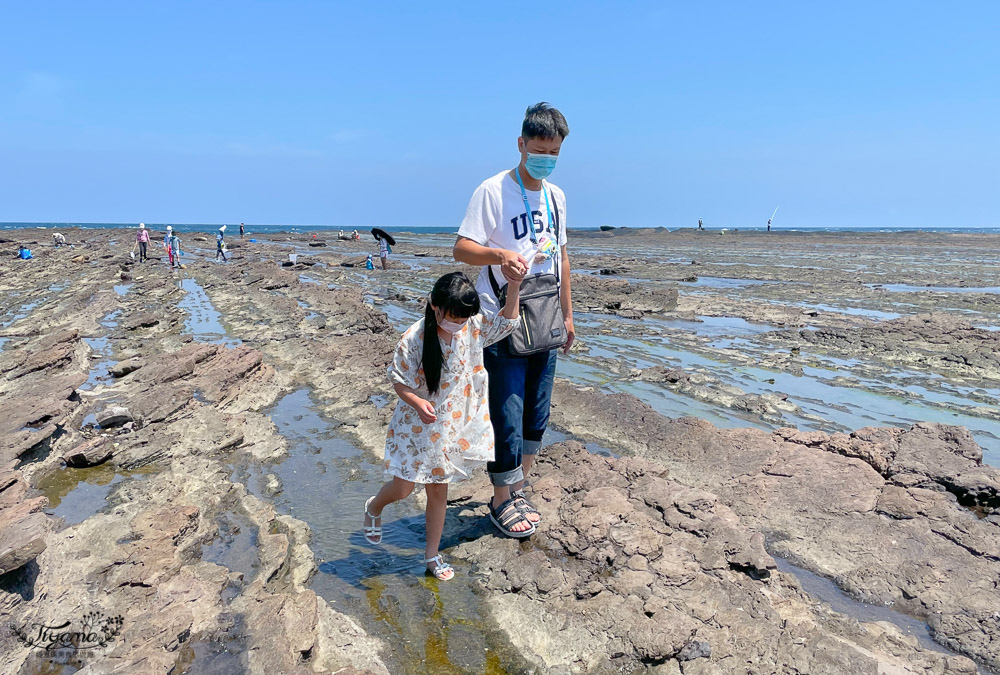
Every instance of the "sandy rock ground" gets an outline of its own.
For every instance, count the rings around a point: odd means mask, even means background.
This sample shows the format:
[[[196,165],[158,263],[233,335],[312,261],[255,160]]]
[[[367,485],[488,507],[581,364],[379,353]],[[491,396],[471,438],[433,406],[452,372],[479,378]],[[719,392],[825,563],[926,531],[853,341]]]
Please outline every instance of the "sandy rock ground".
[[[280,462],[288,445],[265,412],[285,394],[306,384],[341,436],[377,457],[393,407],[384,374],[403,322],[417,316],[431,279],[448,268],[446,244],[400,246],[389,271],[362,272],[370,242],[340,242],[335,236],[273,235],[233,244],[228,264],[206,262],[215,249],[187,234],[191,258],[173,273],[160,263],[133,264],[110,241],[130,241],[125,231],[66,231],[75,248],[48,249],[31,264],[0,256],[0,426],[0,610],[8,627],[70,619],[94,611],[122,620],[108,648],[66,664],[95,672],[389,672],[394,645],[361,617],[347,615],[309,588],[316,569],[308,524],[276,508],[233,478],[234,465]],[[770,422],[774,429],[724,429],[691,417],[671,419],[636,397],[561,379],[554,397],[553,424],[578,439],[600,443],[624,456],[600,457],[573,440],[547,448],[530,490],[545,523],[527,544],[499,538],[486,526],[483,478],[454,487],[446,537],[459,542],[448,553],[471,564],[484,611],[515,652],[505,672],[808,673],[975,673],[978,665],[1000,670],[1000,478],[973,437],[961,427],[930,423],[829,433],[778,427],[796,405],[789,396],[752,394],[691,370],[610,363],[622,379],[668,389]],[[886,307],[881,282],[922,285],[928,279],[871,252],[878,238],[834,242],[851,262],[826,270],[825,235],[781,239],[790,268],[761,262],[775,243],[760,238],[673,232],[671,259],[652,263],[643,251],[663,244],[664,233],[597,234],[576,239],[574,293],[582,311],[604,319],[583,330],[575,356],[583,364],[609,361],[588,346],[587,331],[647,330],[634,321],[730,316],[774,326],[763,361],[778,369],[802,368],[797,350],[814,349],[888,365],[902,362],[988,389],[997,382],[996,334],[967,319],[970,306],[986,317],[997,301],[990,293],[952,293],[944,310],[933,291],[913,291],[907,316],[883,321],[836,310],[832,296],[872,310]],[[927,621],[936,640],[954,652],[931,650],[887,622],[860,622],[815,599],[771,556],[780,556],[833,580],[854,598],[892,606]],[[103,507],[70,524],[48,515],[50,496],[64,498],[73,471],[107,471],[118,476]],[[8,629],[2,636],[3,673],[43,673],[45,658]],[[904,246],[947,267],[948,251],[963,241],[919,236]],[[684,291],[683,284],[715,276],[758,281],[751,299],[742,289]],[[937,286],[1000,286],[987,268],[961,273],[936,277]],[[220,313],[221,325],[213,326],[208,306]]]

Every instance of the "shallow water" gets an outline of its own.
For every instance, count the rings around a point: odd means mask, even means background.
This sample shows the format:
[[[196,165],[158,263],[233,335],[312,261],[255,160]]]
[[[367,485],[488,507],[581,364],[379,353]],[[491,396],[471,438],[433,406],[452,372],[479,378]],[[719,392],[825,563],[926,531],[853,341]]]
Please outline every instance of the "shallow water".
[[[917,421],[932,421],[968,427],[984,450],[984,462],[1000,466],[1000,420],[964,413],[961,406],[984,406],[959,388],[936,384],[946,392],[928,388],[934,378],[917,372],[908,375],[922,383],[892,383],[899,371],[884,379],[860,377],[853,373],[866,371],[861,361],[814,356],[808,357],[800,375],[730,362],[723,355],[696,353],[670,333],[634,338],[581,329],[581,339],[589,346],[588,360],[575,356],[559,359],[558,374],[577,382],[633,394],[667,417],[694,415],[726,428],[750,425],[766,429],[787,426],[826,431],[851,431],[866,426],[895,426],[907,428]],[[787,394],[790,402],[798,405],[803,414],[781,411],[781,421],[769,421],[712,402],[677,393],[662,385],[629,380],[625,377],[631,368],[647,368],[653,365],[681,367],[690,373],[701,372],[751,394]],[[766,334],[767,327],[726,318],[721,322],[647,322],[650,327],[674,326],[689,329],[696,335],[712,338],[711,346],[739,347],[738,357],[761,352],[764,346],[747,339]],[[908,395],[904,397],[894,392],[901,387]],[[609,364],[620,364],[616,374]],[[604,324],[593,322],[592,329]]]
[[[914,638],[922,648],[947,654],[958,654],[935,641],[926,622],[885,606],[861,602],[852,598],[837,586],[835,582],[796,565],[788,560],[771,554],[779,571],[795,576],[804,590],[812,596],[830,605],[834,611],[856,619],[861,622],[887,622],[896,626],[904,635]],[[992,671],[979,666],[978,672],[982,675],[994,675]]]
[[[235,347],[242,344],[241,340],[228,337],[227,332],[221,322],[221,315],[215,308],[207,294],[199,283],[191,277],[179,280],[179,287],[187,293],[177,305],[187,312],[188,317],[185,321],[185,332],[192,334],[196,342],[215,343],[222,344],[228,347]]]
[[[40,299],[22,305],[16,309],[10,319],[0,322],[0,328],[6,328],[18,321],[25,318],[37,307],[44,301]]]
[[[267,467],[245,466],[234,470],[234,479],[245,483],[251,492],[274,503],[276,508],[308,523],[312,531],[310,546],[319,561],[319,573],[312,579],[311,588],[386,642],[388,653],[383,654],[392,672],[493,673],[521,672],[504,639],[485,622],[468,566],[458,559],[449,559],[458,574],[445,584],[423,574],[423,513],[412,496],[384,510],[382,546],[370,546],[361,535],[363,508],[366,499],[378,490],[384,481],[380,463],[336,434],[336,423],[319,415],[306,388],[284,396],[268,414],[289,442],[289,457]],[[282,491],[271,498],[264,490],[264,475],[273,472],[282,483]],[[447,535],[441,547],[447,558],[447,549],[458,542]]]
[[[766,280],[704,276],[699,275],[697,280],[692,282],[681,281],[677,283],[685,287],[699,287],[723,289],[738,289],[761,285],[786,283],[788,282]]]
[[[954,293],[977,293],[1000,294],[1000,287],[970,287],[948,286],[921,286],[905,284],[871,284],[870,287],[877,289],[882,289],[891,292],[923,292],[930,291]]]
[[[50,473],[42,477],[35,486],[49,501],[49,506],[44,510],[47,514],[63,519],[64,524],[68,526],[80,523],[108,506],[107,499],[116,485],[130,477],[139,478],[159,470],[153,464],[130,472],[120,472],[109,462],[94,467],[80,468],[67,467]]]
[[[817,303],[798,303],[797,306],[829,312],[865,317],[880,320],[894,320],[902,317],[903,315],[899,313],[865,308]]]

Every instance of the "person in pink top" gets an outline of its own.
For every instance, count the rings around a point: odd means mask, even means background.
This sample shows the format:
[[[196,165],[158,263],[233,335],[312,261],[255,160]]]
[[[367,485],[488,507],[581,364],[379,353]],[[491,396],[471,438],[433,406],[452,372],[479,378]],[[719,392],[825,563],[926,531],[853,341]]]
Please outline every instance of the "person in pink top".
[[[144,261],[148,259],[147,252],[147,246],[150,240],[149,234],[145,227],[144,223],[140,223],[139,226],[136,237],[136,243],[139,250],[140,258],[140,262]]]

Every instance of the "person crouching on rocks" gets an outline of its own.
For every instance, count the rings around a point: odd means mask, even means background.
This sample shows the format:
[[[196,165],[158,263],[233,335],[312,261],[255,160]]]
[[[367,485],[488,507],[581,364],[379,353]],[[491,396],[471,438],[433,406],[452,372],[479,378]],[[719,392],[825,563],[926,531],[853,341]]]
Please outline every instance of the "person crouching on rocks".
[[[217,250],[215,259],[217,262],[220,256],[224,262],[227,261],[225,253],[225,244],[224,237],[226,226],[224,225],[219,228],[216,235],[217,243]]]
[[[487,397],[488,376],[483,363],[483,349],[509,336],[519,324],[519,281],[510,280],[506,301],[499,315],[480,315],[480,300],[474,284],[461,272],[450,273],[437,280],[426,305],[425,317],[404,331],[387,374],[399,398],[387,435],[384,466],[387,483],[365,503],[364,536],[372,545],[382,543],[381,513],[387,505],[407,497],[417,483],[424,485],[427,497],[425,562],[428,572],[443,581],[453,578],[455,570],[438,554],[445,518],[448,483],[468,479],[472,469],[494,459],[494,442]],[[521,517],[512,503],[497,515],[503,520]]]

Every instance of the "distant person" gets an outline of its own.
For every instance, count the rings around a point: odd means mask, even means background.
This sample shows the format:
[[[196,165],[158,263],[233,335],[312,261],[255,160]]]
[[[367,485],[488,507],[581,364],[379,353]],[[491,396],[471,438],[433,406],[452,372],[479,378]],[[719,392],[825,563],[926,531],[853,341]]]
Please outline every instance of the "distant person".
[[[772,220],[770,217],[767,222],[767,231],[770,232],[771,230],[771,226]]]
[[[170,241],[173,233],[172,230],[172,226],[168,225],[166,228],[166,233],[164,238],[163,245],[164,249],[168,256],[168,261],[171,266],[173,265],[173,255],[171,251],[171,246]]]
[[[700,218],[699,217],[698,224],[698,230],[703,230],[703,220]]]
[[[223,261],[227,261],[225,254],[225,249],[224,232],[227,226],[223,225],[219,229],[216,236],[217,242],[217,250],[215,260],[218,262],[220,255]]]
[[[64,236],[60,233],[56,232],[57,233],[53,233],[54,247],[60,247],[66,245],[66,240]]]
[[[24,260],[32,259],[33,257],[32,252],[27,247],[23,245],[19,245],[18,258]]]
[[[387,241],[383,238],[379,236],[379,256],[381,261],[382,269],[387,271],[387,263],[389,252],[389,245]]]
[[[425,485],[426,503],[426,530],[425,561],[427,571],[443,582],[454,577],[454,570],[438,552],[446,514],[448,483],[462,481],[475,474],[473,470],[494,458],[494,442],[487,396],[488,378],[483,366],[484,348],[510,335],[519,324],[519,280],[510,280],[506,301],[499,315],[480,315],[480,300],[474,284],[461,272],[451,272],[437,280],[426,303],[424,318],[412,325],[401,338],[387,374],[399,399],[388,429],[384,455],[385,483],[376,495],[365,501],[364,535],[367,541],[378,546],[382,541],[381,517],[385,506],[408,497],[417,483]],[[517,510],[511,507],[508,518],[517,518]]]
[[[240,236],[241,240],[243,238],[245,234],[245,229],[244,224],[242,221],[240,224]]]
[[[365,266],[367,270],[374,270],[374,268],[373,259],[371,254],[368,254],[367,257]]]
[[[180,258],[181,254],[180,243],[179,237],[171,230],[169,237],[169,243],[168,248],[171,268],[180,268],[181,266]]]
[[[352,233],[352,239],[356,240],[360,240],[360,233],[355,228]]]
[[[150,240],[149,233],[146,229],[144,223],[140,223],[136,235],[136,242],[133,248],[133,257],[137,247],[139,254],[139,261],[142,262],[148,260],[147,247]]]
[[[484,180],[472,195],[453,250],[456,261],[482,267],[476,287],[486,312],[497,313],[505,284],[524,281],[521,293],[543,289],[536,298],[545,304],[545,331],[520,338],[510,337],[487,348],[483,359],[489,375],[490,411],[497,447],[495,460],[487,465],[493,489],[490,511],[491,520],[504,535],[519,538],[530,537],[541,517],[522,489],[540,447],[548,424],[558,349],[568,353],[575,339],[571,299],[570,268],[566,242],[566,198],[563,190],[545,180],[552,172],[569,129],[563,114],[543,102],[528,107],[516,145],[520,153],[519,165]]]

